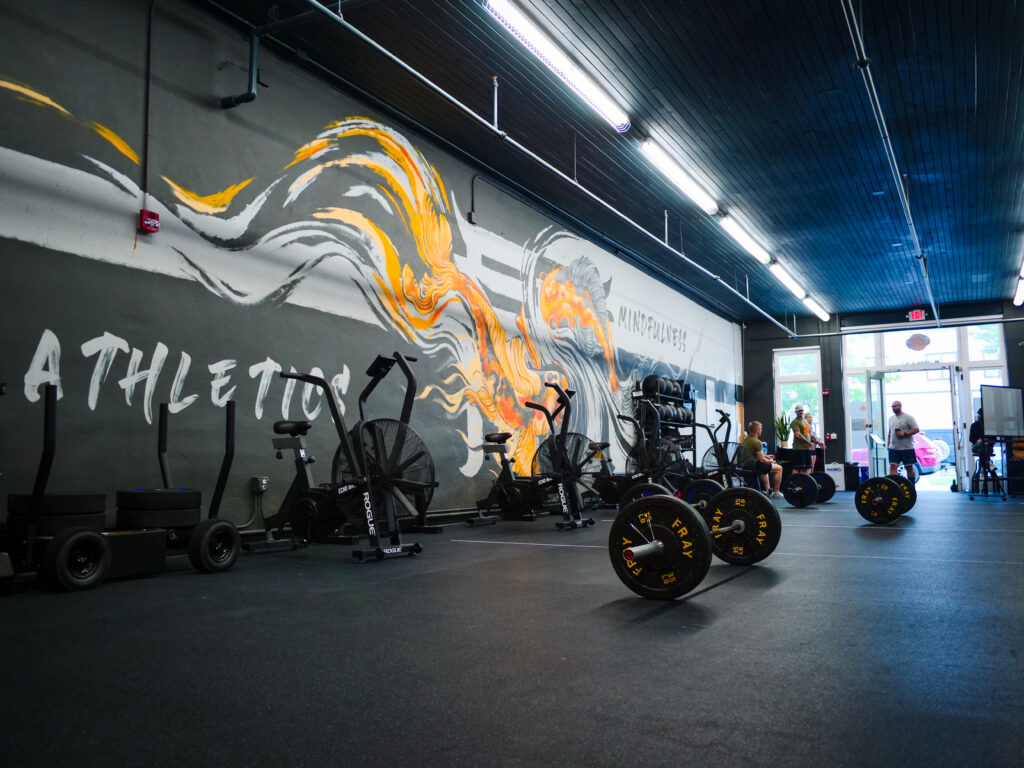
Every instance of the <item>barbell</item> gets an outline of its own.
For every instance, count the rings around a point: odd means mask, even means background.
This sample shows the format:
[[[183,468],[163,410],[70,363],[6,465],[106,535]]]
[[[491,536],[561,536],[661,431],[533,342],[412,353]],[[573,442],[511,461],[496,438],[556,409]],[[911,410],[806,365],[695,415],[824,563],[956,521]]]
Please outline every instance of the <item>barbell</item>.
[[[855,506],[859,514],[869,522],[877,524],[889,524],[908,511],[915,505],[917,498],[916,488],[911,480],[898,475],[870,478],[859,485],[855,493]]]
[[[729,564],[752,565],[768,557],[776,548],[781,536],[781,519],[773,504],[761,493],[749,488],[728,488],[706,500],[700,513],[690,504],[673,496],[659,494],[640,497],[620,509],[609,533],[609,553],[615,572],[627,587],[646,599],[674,600],[698,587],[710,568],[712,554]]]

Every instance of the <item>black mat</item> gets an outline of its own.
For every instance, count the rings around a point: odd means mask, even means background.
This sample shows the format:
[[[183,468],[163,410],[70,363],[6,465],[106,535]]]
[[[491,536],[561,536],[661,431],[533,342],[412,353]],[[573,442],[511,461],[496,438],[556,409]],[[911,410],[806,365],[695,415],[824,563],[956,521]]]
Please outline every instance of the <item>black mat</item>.
[[[0,763],[6,766],[226,765],[595,766],[1018,766],[1024,737],[1024,504],[923,493],[913,511],[889,528],[869,526],[854,512],[851,493],[838,493],[830,504],[795,511],[779,499],[785,530],[777,553],[756,568],[715,565],[699,591],[672,604],[636,598],[614,576],[605,546],[611,512],[594,530],[558,532],[551,519],[481,528],[452,526],[439,536],[419,536],[425,552],[412,559],[357,565],[345,547],[319,546],[293,553],[244,557],[227,575],[197,575],[182,561],[160,576],[112,583],[78,595],[28,591],[0,600]]]

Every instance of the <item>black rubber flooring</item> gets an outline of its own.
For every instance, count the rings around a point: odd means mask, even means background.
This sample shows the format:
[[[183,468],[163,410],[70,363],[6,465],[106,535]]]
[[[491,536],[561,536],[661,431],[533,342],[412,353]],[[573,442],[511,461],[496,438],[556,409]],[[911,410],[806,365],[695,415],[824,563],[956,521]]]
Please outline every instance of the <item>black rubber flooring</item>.
[[[869,526],[854,511],[851,493],[840,493],[829,504],[798,511],[781,502],[784,531],[778,551],[758,567],[737,567],[716,563],[699,590],[671,604],[645,601],[626,589],[613,574],[606,547],[611,512],[592,530],[558,532],[551,519],[483,528],[451,526],[442,535],[419,535],[425,551],[413,559],[357,564],[345,548],[322,545],[291,553],[244,556],[229,574],[198,576],[182,561],[160,576],[109,583],[85,593],[22,592],[0,600],[0,764],[7,766],[344,766],[979,766],[1020,766],[1024,760],[1024,504],[923,493],[914,509],[891,527]]]

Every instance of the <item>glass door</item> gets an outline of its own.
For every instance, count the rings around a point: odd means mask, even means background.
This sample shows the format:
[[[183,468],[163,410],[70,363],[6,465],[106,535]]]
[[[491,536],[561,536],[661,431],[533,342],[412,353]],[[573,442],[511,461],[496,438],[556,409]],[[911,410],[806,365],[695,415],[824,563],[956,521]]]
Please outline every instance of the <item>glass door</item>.
[[[968,478],[967,469],[969,446],[965,446],[966,441],[965,432],[961,426],[964,422],[963,411],[963,369],[959,366],[951,366],[950,375],[950,391],[953,420],[953,438],[950,446],[950,458],[953,463],[955,475],[956,488],[963,491]]]
[[[927,368],[903,369],[891,369],[884,372],[886,414],[891,403],[898,400],[902,403],[904,412],[913,416],[921,431],[912,438],[916,462],[915,480],[918,493],[925,491],[948,491],[956,475],[955,402],[953,365]],[[888,418],[878,432],[881,437],[886,438]]]
[[[887,455],[885,448],[886,420],[885,385],[885,373],[876,371],[868,371],[867,376],[868,394],[868,419],[865,425],[868,454],[870,458],[869,467],[869,475],[875,477],[888,474]]]

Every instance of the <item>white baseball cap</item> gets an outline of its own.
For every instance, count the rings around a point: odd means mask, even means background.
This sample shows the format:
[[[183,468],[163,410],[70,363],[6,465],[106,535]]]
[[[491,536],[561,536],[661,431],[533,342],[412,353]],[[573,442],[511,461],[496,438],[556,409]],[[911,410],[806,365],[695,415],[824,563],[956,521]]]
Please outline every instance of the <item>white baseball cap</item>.
[[[798,404],[794,406],[794,412],[801,412],[806,410],[806,407],[802,404]]]

